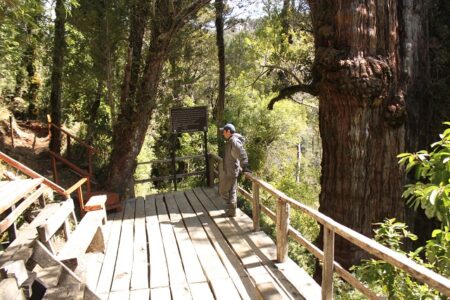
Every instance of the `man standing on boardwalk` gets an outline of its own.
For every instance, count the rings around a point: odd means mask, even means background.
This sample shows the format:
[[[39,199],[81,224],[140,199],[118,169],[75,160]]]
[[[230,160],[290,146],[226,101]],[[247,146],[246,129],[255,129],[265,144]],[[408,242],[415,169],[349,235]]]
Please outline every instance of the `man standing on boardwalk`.
[[[223,171],[221,175],[219,192],[227,205],[227,210],[224,216],[227,217],[236,217],[237,197],[237,178],[241,170],[244,172],[251,172],[248,168],[248,156],[243,146],[245,141],[244,137],[236,132],[235,126],[228,122],[224,127],[220,128],[225,139],[226,140],[224,148],[223,167]]]

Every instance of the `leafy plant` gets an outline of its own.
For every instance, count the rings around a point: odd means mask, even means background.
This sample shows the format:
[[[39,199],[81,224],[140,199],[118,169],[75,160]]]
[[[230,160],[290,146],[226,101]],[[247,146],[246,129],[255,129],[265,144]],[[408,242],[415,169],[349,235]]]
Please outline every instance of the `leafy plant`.
[[[429,288],[428,286],[417,281],[405,272],[382,260],[368,259],[370,260],[363,260],[362,264],[358,266],[353,266],[351,269],[356,272],[357,277],[368,285],[376,293],[385,295],[390,299],[440,299],[441,296],[435,291]],[[397,222],[396,219],[388,219],[384,222],[375,224],[380,226],[375,231],[375,240],[380,243],[406,256],[417,263],[425,265],[427,268],[432,266],[423,262],[419,255],[423,248],[421,247],[414,251],[406,252],[402,250],[401,246],[406,239],[414,240],[418,238],[415,235],[408,231],[407,226],[403,223]]]
[[[413,184],[406,185],[406,188],[402,196],[406,199],[407,203],[416,209],[420,206],[425,212],[427,218],[437,218],[442,224],[442,226],[450,227],[450,127],[440,135],[441,140],[431,145],[432,151],[421,150],[415,153],[403,153],[398,156],[400,165],[406,165],[406,171],[409,172],[413,171],[417,182]],[[446,125],[450,125],[450,122],[445,122]]]

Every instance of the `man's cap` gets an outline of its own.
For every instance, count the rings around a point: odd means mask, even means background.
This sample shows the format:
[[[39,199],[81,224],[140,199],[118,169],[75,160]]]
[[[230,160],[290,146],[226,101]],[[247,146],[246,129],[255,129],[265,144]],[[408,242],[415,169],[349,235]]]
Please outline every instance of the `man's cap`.
[[[229,123],[225,124],[221,129],[220,127],[220,131],[229,130],[233,132],[236,132],[235,126],[233,124]]]

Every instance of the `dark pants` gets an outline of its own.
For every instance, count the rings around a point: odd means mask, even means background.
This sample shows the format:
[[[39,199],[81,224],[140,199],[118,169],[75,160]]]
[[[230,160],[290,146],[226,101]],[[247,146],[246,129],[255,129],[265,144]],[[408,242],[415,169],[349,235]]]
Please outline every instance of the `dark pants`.
[[[221,189],[220,193],[226,204],[236,204],[237,200],[237,178],[233,177],[226,177],[222,179],[221,185]]]

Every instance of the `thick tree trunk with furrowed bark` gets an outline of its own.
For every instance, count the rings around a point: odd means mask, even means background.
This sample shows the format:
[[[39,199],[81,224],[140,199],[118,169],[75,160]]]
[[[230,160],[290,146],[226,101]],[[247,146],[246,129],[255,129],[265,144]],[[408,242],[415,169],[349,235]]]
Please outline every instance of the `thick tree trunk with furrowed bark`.
[[[423,0],[410,1],[390,0],[332,0],[310,0],[316,47],[316,54],[313,72],[320,103],[319,115],[323,152],[320,204],[321,212],[367,236],[372,236],[373,224],[394,217],[405,221],[406,209],[401,196],[406,176],[399,166],[396,155],[407,150],[414,151],[419,144],[420,119],[415,116],[422,107],[424,97],[416,83],[427,73],[426,52],[421,54],[425,42],[426,7]],[[335,254],[338,261],[348,267],[358,262],[366,253],[337,237]],[[410,5],[413,1],[415,6],[412,11]]]

